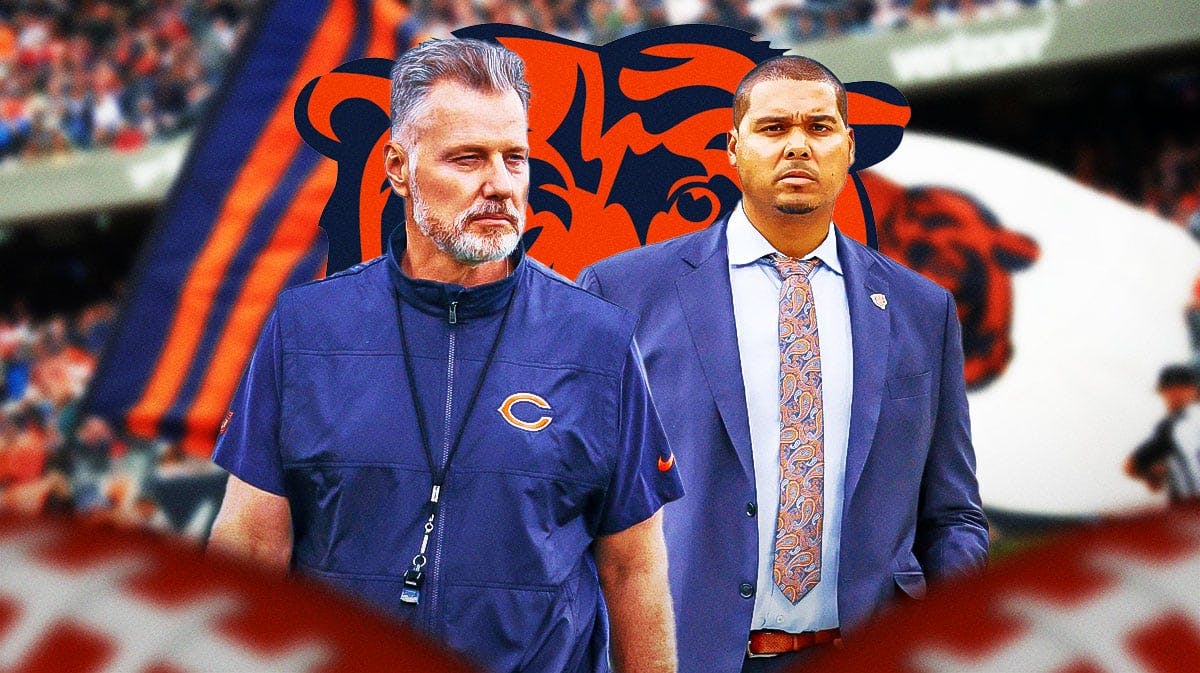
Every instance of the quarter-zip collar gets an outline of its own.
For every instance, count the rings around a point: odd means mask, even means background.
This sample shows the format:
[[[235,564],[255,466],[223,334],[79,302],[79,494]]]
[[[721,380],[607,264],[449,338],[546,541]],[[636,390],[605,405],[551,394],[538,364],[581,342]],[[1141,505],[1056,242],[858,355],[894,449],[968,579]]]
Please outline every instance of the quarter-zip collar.
[[[507,277],[491,283],[470,287],[410,277],[401,270],[400,261],[406,246],[406,234],[405,227],[402,222],[395,227],[390,237],[387,263],[389,276],[398,295],[404,302],[425,313],[456,323],[501,312],[506,306],[519,278],[527,266],[523,246],[519,244],[510,259],[513,263],[513,271]]]

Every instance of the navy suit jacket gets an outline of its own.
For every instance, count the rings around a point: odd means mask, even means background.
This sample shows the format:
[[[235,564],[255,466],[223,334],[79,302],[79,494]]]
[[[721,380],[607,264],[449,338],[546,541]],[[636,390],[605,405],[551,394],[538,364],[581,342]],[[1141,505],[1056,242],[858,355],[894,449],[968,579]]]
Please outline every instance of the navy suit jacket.
[[[985,562],[989,539],[978,492],[964,383],[960,328],[951,294],[911,270],[839,233],[837,247],[844,274],[852,331],[853,383],[837,597],[842,629],[851,629],[896,595],[923,596],[926,580]],[[741,668],[751,621],[758,564],[757,507],[746,399],[741,372],[729,274],[725,217],[702,231],[616,255],[582,271],[578,284],[640,315],[636,333],[656,405],[676,458],[686,495],[665,508],[664,519],[682,673],[736,671]],[[879,308],[870,297],[878,292],[887,298],[886,308]]]

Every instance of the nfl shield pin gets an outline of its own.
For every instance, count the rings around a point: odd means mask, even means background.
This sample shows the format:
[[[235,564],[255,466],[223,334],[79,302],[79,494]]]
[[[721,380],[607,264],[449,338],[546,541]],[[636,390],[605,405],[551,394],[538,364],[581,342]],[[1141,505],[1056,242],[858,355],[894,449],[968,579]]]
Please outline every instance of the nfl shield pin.
[[[877,307],[881,309],[885,309],[887,304],[887,299],[885,295],[881,293],[877,293],[870,295],[871,300]]]

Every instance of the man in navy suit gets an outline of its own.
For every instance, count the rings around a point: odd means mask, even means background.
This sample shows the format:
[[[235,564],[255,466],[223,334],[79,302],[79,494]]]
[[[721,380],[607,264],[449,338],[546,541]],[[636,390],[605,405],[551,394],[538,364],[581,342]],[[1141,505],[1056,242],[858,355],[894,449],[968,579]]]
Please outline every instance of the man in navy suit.
[[[742,182],[743,199],[732,212],[705,230],[621,254],[582,271],[580,285],[640,315],[637,337],[655,398],[688,494],[664,510],[672,592],[676,608],[680,672],[774,670],[805,656],[809,646],[835,642],[893,597],[921,598],[928,580],[985,563],[989,540],[978,491],[964,382],[960,328],[952,295],[927,279],[838,232],[832,221],[833,207],[854,161],[854,132],[847,126],[845,87],[827,68],[810,59],[783,55],[748,72],[735,95],[727,152]]]

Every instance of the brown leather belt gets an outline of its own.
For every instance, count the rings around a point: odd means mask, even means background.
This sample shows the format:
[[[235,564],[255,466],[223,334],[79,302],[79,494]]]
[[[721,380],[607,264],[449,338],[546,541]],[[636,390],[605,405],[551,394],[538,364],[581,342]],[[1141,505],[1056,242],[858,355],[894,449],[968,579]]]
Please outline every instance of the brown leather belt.
[[[842,641],[838,627],[814,632],[792,633],[776,630],[759,630],[750,632],[747,647],[747,655],[751,657],[759,657],[774,656],[780,654],[800,651],[812,646],[831,644],[837,647],[841,647]]]

